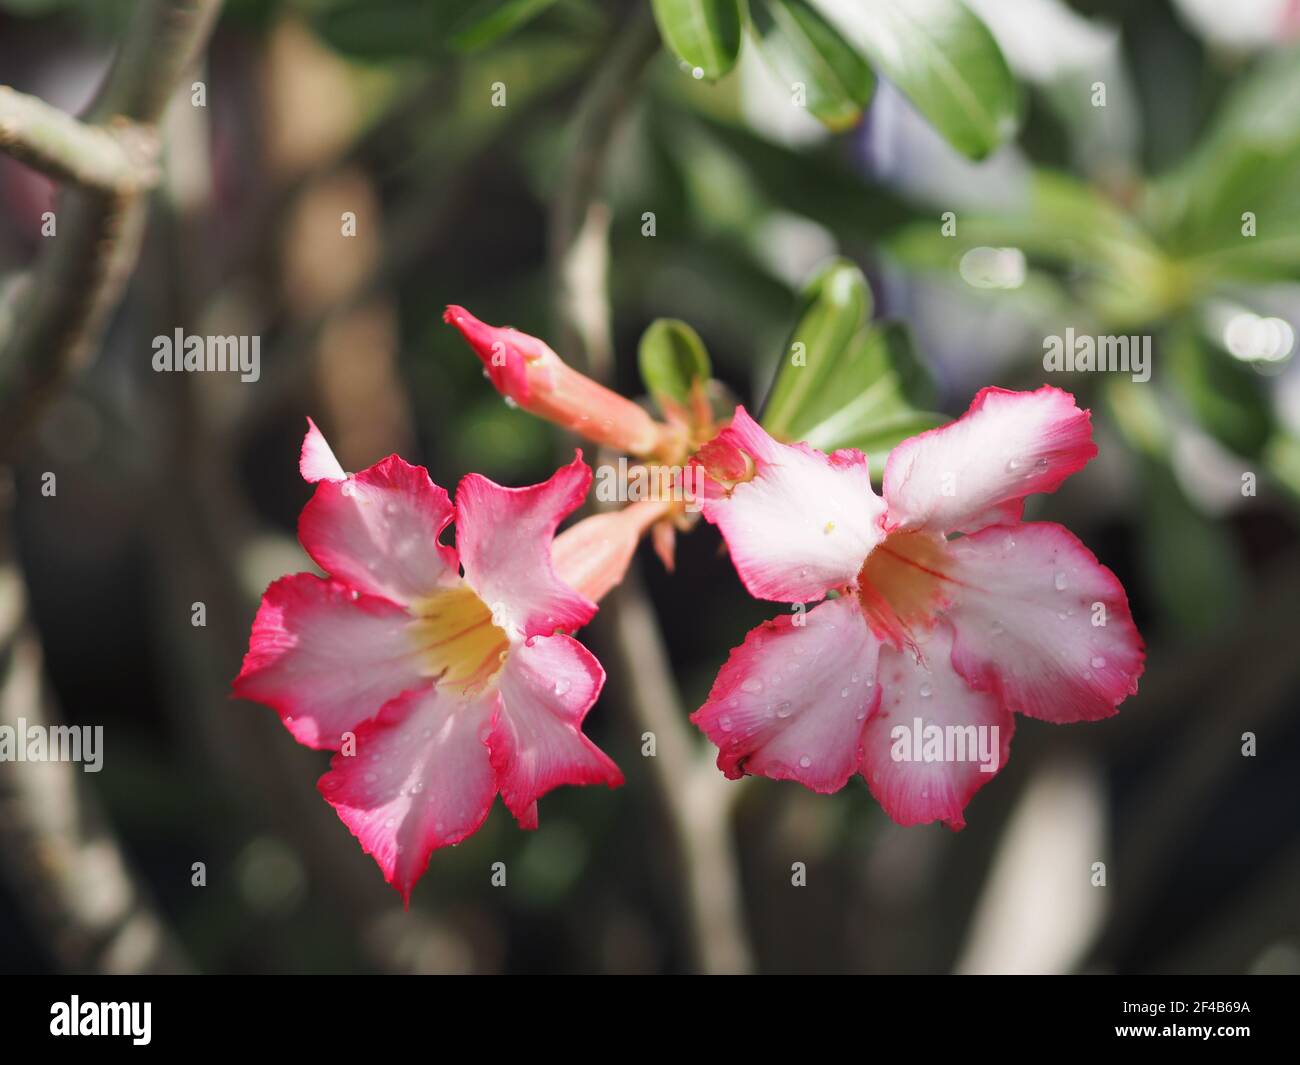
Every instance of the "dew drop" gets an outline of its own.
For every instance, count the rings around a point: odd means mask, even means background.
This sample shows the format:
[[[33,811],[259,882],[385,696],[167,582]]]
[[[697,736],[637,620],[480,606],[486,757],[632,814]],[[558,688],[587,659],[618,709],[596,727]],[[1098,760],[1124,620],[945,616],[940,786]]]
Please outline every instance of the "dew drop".
[[[1067,586],[1067,578],[1064,571],[1057,571],[1054,577],[1054,586],[1057,591],[1064,591]]]
[[[554,693],[558,696],[562,696],[568,692],[572,686],[571,681],[566,678],[560,678],[555,681],[554,688]]]
[[[1091,660],[1091,666],[1095,669],[1101,669],[1105,667],[1106,661],[1104,657],[1098,656],[1094,656]]]
[[[729,716],[724,716],[719,719],[719,724],[724,732],[729,732],[733,729],[732,720]]]
[[[1007,472],[1016,472],[1020,467],[1021,463],[1015,458],[1012,458],[1007,461],[1006,467]]]
[[[809,755],[803,755],[799,760],[799,765],[804,768],[810,767],[812,761]]]
[[[919,693],[922,698],[929,698],[932,694],[933,690],[932,685],[928,682],[923,682],[920,686]]]
[[[749,677],[744,680],[740,686],[742,691],[753,694],[760,693],[763,689],[762,681],[757,678]]]
[[[503,397],[506,406],[511,409],[517,409],[518,405],[517,401],[507,395]]]
[[[791,702],[787,700],[783,700],[776,705],[776,716],[783,719],[789,717],[792,712],[792,706]]]
[[[843,698],[847,698],[849,695],[849,687],[843,687],[840,692],[840,696]]]

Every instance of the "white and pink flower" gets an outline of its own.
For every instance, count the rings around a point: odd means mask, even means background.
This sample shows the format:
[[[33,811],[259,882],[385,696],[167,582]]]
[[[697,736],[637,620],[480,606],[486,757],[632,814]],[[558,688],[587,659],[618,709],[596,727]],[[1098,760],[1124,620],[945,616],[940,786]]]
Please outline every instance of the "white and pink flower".
[[[834,792],[859,772],[889,815],[903,826],[939,821],[960,829],[968,801],[993,774],[975,758],[899,759],[894,729],[976,727],[997,738],[995,768],[1005,763],[1016,713],[1058,723],[1104,719],[1136,688],[1145,655],[1121,584],[1074,535],[1058,524],[1022,521],[1024,497],[1054,490],[1095,455],[1089,415],[1064,391],[1047,386],[1031,393],[984,388],[961,419],[905,441],[889,453],[880,497],[873,491],[865,455],[850,449],[826,455],[806,445],[776,442],[740,407],[731,424],[696,456],[710,474],[703,515],[720,528],[744,586],[757,598],[817,606],[775,618],[753,630],[722,668],[706,702],[691,718],[719,748],[718,765],[732,779],[747,773],[797,781],[818,792]]]
[[[272,706],[300,744],[337,751],[318,788],[406,901],[435,849],[463,840],[481,827],[498,792],[522,828],[538,826],[537,799],[561,784],[622,784],[618,768],[580,729],[605,680],[602,666],[570,633],[590,621],[597,604],[558,577],[551,556],[556,527],[585,499],[593,474],[580,455],[541,485],[509,489],[473,473],[460,481],[455,502],[419,468],[393,455],[357,474],[346,475],[320,432],[309,422],[299,469],[317,488],[300,517],[299,536],[306,551],[329,576],[302,573],[279,579],[267,589],[252,628],[249,650],[233,687],[235,695]],[[616,582],[639,532],[656,514],[644,510],[578,533],[585,577],[598,595]],[[456,546],[440,543],[440,534],[455,521]]]

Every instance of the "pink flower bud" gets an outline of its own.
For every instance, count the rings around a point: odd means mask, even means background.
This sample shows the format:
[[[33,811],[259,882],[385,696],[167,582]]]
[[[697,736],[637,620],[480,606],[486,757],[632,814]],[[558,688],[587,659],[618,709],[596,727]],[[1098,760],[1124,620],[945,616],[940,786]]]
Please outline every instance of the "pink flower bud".
[[[445,311],[444,320],[457,328],[483,362],[489,378],[499,392],[525,410],[572,431],[592,441],[637,456],[677,457],[685,445],[680,432],[656,420],[638,405],[569,367],[554,351],[541,340],[512,328],[491,326],[479,320],[462,307],[451,304]]]

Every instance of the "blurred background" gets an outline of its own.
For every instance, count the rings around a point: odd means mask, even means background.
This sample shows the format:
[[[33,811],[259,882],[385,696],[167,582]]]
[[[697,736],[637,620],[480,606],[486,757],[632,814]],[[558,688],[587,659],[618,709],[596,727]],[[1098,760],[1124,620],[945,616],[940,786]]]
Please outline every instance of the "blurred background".
[[[6,971],[333,972],[675,972],[744,967],[766,972],[1300,972],[1300,653],[1300,374],[1293,351],[1300,310],[1300,5],[1290,0],[972,0],[1019,84],[1018,131],[977,162],[960,153],[887,79],[834,131],[791,102],[786,80],[749,39],[725,78],[698,78],[662,46],[647,3],[564,0],[476,5],[422,0],[230,0],[162,123],[164,157],[135,266],[91,362],[48,401],[6,479],[15,567],[0,585],[3,716],[105,726],[104,769],[0,764],[0,968]],[[306,415],[319,422],[348,470],[397,452],[449,487],[473,469],[509,485],[537,482],[570,453],[575,441],[502,401],[440,312],[448,302],[546,338],[563,357],[637,396],[637,340],[655,317],[680,317],[700,332],[721,382],[752,409],[766,394],[810,276],[837,253],[865,271],[879,318],[903,322],[932,381],[928,406],[953,417],[983,385],[1068,387],[1093,413],[1101,456],[1026,516],[1064,522],[1122,579],[1150,654],[1140,691],[1108,722],[1064,728],[1020,718],[1008,767],[972,801],[965,831],[893,826],[858,779],[830,798],[767,779],[725,783],[685,715],[700,705],[726,653],[775,608],[746,596],[711,526],[681,536],[673,575],[643,546],[634,576],[584,635],[611,675],[586,731],[627,773],[622,790],[563,788],[543,800],[540,831],[521,833],[499,803],[475,837],[435,855],[408,911],[314,789],[328,756],[297,747],[270,710],[229,699],[260,592],[275,576],[310,568],[294,529],[309,492],[296,467]],[[76,114],[91,100],[138,5],[124,0],[0,0],[0,82]],[[39,259],[56,184],[0,155],[0,293]],[[152,372],[152,340],[176,330],[261,336],[261,378]],[[1043,374],[1043,340],[1066,332],[1151,336],[1153,376]],[[646,721],[665,722],[659,759],[641,757]],[[510,869],[507,888],[490,886],[495,861]]]

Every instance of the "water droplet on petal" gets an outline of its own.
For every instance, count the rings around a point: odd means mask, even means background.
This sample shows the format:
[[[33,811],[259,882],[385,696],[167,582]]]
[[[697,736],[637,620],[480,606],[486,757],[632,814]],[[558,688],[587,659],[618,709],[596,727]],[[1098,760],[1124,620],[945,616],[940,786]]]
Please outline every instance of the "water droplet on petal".
[[[799,765],[804,768],[810,767],[812,761],[809,755],[803,755],[799,760]]]
[[[732,719],[728,716],[724,716],[719,719],[719,724],[724,732],[729,732],[732,728]]]
[[[1006,466],[1007,472],[1016,472],[1020,467],[1021,463],[1016,458],[1012,458],[1007,461]]]
[[[788,700],[783,700],[776,705],[776,716],[783,719],[789,717],[792,712],[792,703]]]
[[[1057,591],[1062,591],[1066,589],[1067,585],[1067,577],[1064,571],[1057,571],[1054,577],[1054,586]]]
[[[570,680],[566,678],[560,678],[555,681],[554,688],[554,693],[558,696],[562,696],[568,692],[571,688],[572,684]]]
[[[932,685],[928,682],[923,682],[919,688],[919,693],[922,698],[929,698],[932,694],[933,690]]]
[[[849,687],[843,687],[840,692],[840,696],[843,698],[847,698],[849,694]]]
[[[762,681],[754,677],[749,677],[744,680],[740,686],[742,691],[753,694],[760,693],[763,689]]]
[[[1106,661],[1104,657],[1098,656],[1094,656],[1091,660],[1091,666],[1095,669],[1101,669],[1105,667]]]
[[[860,679],[860,674],[856,671],[851,673],[851,678],[850,676],[851,683],[858,683]]]

